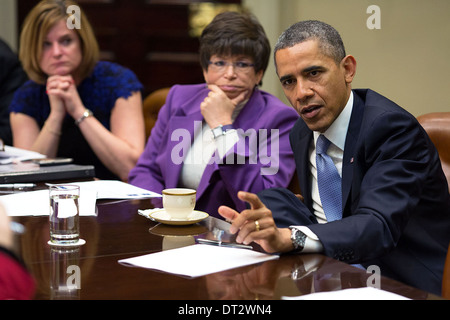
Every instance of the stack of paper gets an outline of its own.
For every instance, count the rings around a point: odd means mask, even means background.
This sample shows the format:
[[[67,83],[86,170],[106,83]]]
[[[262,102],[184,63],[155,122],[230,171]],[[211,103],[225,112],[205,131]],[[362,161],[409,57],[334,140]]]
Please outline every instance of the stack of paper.
[[[9,216],[36,216],[49,215],[50,206],[49,195],[49,190],[40,190],[38,191],[22,192],[4,196],[0,196],[0,202],[4,207]],[[80,216],[85,216],[96,215],[96,197],[94,193],[85,192],[80,188],[79,208]]]
[[[96,181],[89,181],[85,182],[69,183],[70,184],[74,184],[80,186],[80,189],[84,189],[96,194],[98,199],[143,199],[157,197],[161,197],[161,195],[157,193],[140,188],[124,182],[113,180],[98,180]]]
[[[10,146],[4,146],[4,150],[0,152],[0,164],[9,164],[13,162],[19,161],[23,161],[33,159],[38,159],[45,158],[46,156],[39,153],[14,147]]]
[[[96,199],[141,199],[146,198],[159,197],[159,194],[119,181],[109,180],[98,180],[100,181],[77,182],[69,184],[80,185],[80,195],[79,204],[80,216],[96,215]],[[3,205],[10,216],[30,216],[49,215],[49,194],[48,190],[41,190],[37,191],[30,191],[0,196],[0,203]]]

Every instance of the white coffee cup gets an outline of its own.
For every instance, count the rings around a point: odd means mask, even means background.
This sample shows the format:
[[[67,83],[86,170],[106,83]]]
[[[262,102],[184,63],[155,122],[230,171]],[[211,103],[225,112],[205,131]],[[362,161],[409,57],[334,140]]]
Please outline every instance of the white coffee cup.
[[[195,207],[196,201],[196,190],[192,189],[182,188],[171,188],[162,190],[163,204],[164,209],[171,219],[180,220],[186,220],[193,211]]]

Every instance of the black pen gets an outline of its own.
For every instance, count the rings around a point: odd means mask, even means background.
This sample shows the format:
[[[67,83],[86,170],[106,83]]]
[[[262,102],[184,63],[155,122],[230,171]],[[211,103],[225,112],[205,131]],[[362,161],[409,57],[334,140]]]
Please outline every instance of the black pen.
[[[223,242],[219,240],[212,240],[208,239],[198,238],[197,241],[198,243],[203,244],[219,246],[228,247],[238,248],[249,249],[253,250],[253,247],[249,245],[245,245],[236,243]]]

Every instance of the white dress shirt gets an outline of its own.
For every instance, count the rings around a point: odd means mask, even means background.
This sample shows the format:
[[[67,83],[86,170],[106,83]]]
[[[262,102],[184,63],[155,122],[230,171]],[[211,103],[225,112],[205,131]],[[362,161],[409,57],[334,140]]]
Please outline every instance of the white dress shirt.
[[[338,117],[327,130],[323,134],[331,143],[326,153],[332,158],[340,176],[342,177],[342,165],[345,142],[346,137],[352,111],[353,107],[353,92],[351,92],[348,102]],[[321,132],[313,132],[313,139],[309,151],[309,165],[312,184],[311,192],[313,204],[314,213],[319,223],[326,223],[327,221],[320,198],[317,180],[316,155],[316,143]],[[292,226],[302,231],[307,236],[303,252],[319,252],[323,250],[320,240],[308,227],[302,226]]]
[[[221,160],[231,148],[238,142],[239,138],[238,134],[236,130],[228,130],[226,135],[222,135],[215,139],[209,126],[205,121],[203,121],[201,130],[194,131],[195,137],[193,143],[186,156],[183,162],[183,166],[180,177],[180,183],[183,187],[197,189],[200,183],[204,170],[211,160],[211,157],[217,152]],[[248,100],[247,100],[237,105],[232,115],[232,120],[233,122],[244,107]]]

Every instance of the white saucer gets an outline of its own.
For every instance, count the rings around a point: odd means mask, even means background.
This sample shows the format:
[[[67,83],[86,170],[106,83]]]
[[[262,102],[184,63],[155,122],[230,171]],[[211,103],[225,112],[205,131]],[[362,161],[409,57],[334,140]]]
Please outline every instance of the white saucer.
[[[84,245],[87,242],[83,239],[79,239],[77,242],[73,243],[61,244],[55,243],[50,240],[48,242],[49,245],[55,247],[75,247]]]
[[[171,219],[169,215],[165,211],[164,209],[151,209],[147,210],[138,210],[139,214],[140,214],[150,219],[164,224],[175,225],[187,225],[194,224],[203,220],[207,218],[209,215],[203,211],[199,211],[195,210],[189,215],[188,219],[181,219],[183,220],[175,219]]]

